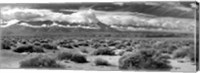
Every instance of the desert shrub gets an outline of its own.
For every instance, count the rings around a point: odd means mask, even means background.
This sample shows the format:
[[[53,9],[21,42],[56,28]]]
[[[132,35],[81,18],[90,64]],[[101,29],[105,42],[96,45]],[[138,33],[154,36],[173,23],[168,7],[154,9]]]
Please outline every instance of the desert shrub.
[[[79,49],[82,53],[87,54],[91,54],[96,50],[94,48],[88,47],[79,47]]]
[[[72,45],[77,48],[78,47],[80,46],[76,44]]]
[[[70,49],[71,49],[75,48],[71,45],[62,45],[62,47]]]
[[[178,46],[174,45],[171,46],[167,49],[173,51],[178,49]]]
[[[186,48],[182,47],[184,48],[180,48],[174,51],[173,54],[173,58],[176,58],[174,59],[179,58],[183,58],[187,57],[190,58],[191,61],[194,61],[195,59],[195,53],[194,48],[188,48],[184,47]]]
[[[197,54],[196,49],[195,47],[194,49],[194,45],[192,45],[187,49],[189,49],[188,54],[188,56],[192,62],[196,62],[194,61],[198,59],[195,58],[197,58],[196,54],[197,56],[196,52]]]
[[[97,48],[101,47],[101,45],[96,43],[92,45],[92,48],[98,49]]]
[[[63,52],[59,54],[58,53],[57,59],[62,60],[70,60],[72,58],[73,54],[72,52]]]
[[[175,45],[170,45],[172,46],[168,46],[167,48],[162,48],[160,49],[162,53],[166,53],[170,54],[174,53],[172,52],[178,49],[179,48]]]
[[[126,49],[125,47],[126,51],[130,52],[134,50],[135,49],[131,47],[127,47]]]
[[[53,50],[57,50],[57,46],[56,46],[52,44],[49,44],[45,43],[47,44],[42,44],[42,48],[43,47],[46,49]]]
[[[20,62],[20,67],[23,68],[63,68],[65,67],[56,62],[56,60],[48,56],[40,55],[39,56],[32,58],[31,59]]]
[[[187,56],[187,52],[189,52],[185,49],[181,49],[174,51],[174,56],[172,57],[177,58],[183,58]]]
[[[16,47],[15,43],[16,44],[14,41],[7,40],[3,40],[2,42],[1,40],[1,46],[0,44],[1,48],[2,49],[9,50],[13,48],[11,47]]]
[[[121,53],[120,51],[118,55],[123,56],[121,55],[125,54],[125,51],[121,51]]]
[[[85,53],[89,53],[90,52],[86,49],[81,49],[80,48],[81,52]]]
[[[87,61],[86,57],[84,55],[78,54],[73,54],[73,56],[70,60],[75,62],[78,63],[86,63]]]
[[[27,42],[25,41],[20,42],[23,44],[27,44]]]
[[[170,62],[167,61],[167,57],[164,56],[159,53],[155,50],[151,49],[146,49],[144,50],[140,50],[130,54],[127,54],[123,56],[119,59],[119,68],[121,69],[136,70],[141,70],[139,69],[148,70],[167,70],[171,68],[171,66],[167,64]]]
[[[106,48],[101,48],[96,50],[95,50],[92,55],[115,55],[115,53],[112,49]]]
[[[192,62],[195,62],[196,58],[197,59],[195,55],[195,52],[191,52],[188,56]]]
[[[38,46],[42,45],[38,42],[35,42],[34,45]]]
[[[111,64],[107,61],[101,58],[97,58],[97,60],[96,58],[94,62],[96,66],[110,66]]]
[[[115,46],[119,44],[114,42],[110,42],[109,41],[108,46]]]
[[[120,44],[115,47],[118,49],[124,49],[128,46],[121,44]]]
[[[43,47],[29,45],[24,45],[26,46],[20,46],[15,49],[14,52],[22,53],[23,52],[30,52],[30,53],[34,52],[41,53],[45,51],[41,48]]]
[[[68,60],[78,63],[86,63],[87,61],[86,57],[83,55],[78,53],[72,52],[63,52],[59,54],[58,54],[57,58],[60,60]]]
[[[40,43],[49,43],[51,41],[47,39],[44,40],[41,40]]]
[[[89,44],[85,43],[81,43],[77,45],[81,46],[89,46]]]
[[[6,49],[7,50],[11,49],[11,45],[8,43],[1,42],[1,49]]]

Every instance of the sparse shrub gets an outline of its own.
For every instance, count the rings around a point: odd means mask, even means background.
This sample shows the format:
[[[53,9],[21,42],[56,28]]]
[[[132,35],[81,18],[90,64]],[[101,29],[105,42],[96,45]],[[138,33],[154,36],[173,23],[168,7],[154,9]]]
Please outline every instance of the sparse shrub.
[[[89,47],[79,47],[80,52],[86,54],[90,54],[91,55],[96,49]]]
[[[41,40],[40,43],[47,43],[51,42],[47,39],[43,40]]]
[[[75,48],[71,45],[62,45],[62,47],[70,49],[71,49]]]
[[[109,41],[108,46],[115,46],[119,44],[114,42],[110,42]]]
[[[183,48],[185,47],[181,48],[180,48],[174,51],[173,54],[173,58],[183,58],[187,57],[190,58],[191,61],[194,61],[195,60],[195,56],[194,52],[195,54],[194,48],[189,48],[187,47]]]
[[[132,47],[128,47],[127,46],[126,51],[130,52],[134,50]]]
[[[16,47],[15,42],[13,41],[8,40],[4,40],[0,42],[1,43],[0,47],[1,45],[1,49],[9,50],[13,48],[11,47]]]
[[[95,42],[92,46],[92,48],[98,49],[97,48],[101,47],[101,45],[96,43]]]
[[[121,53],[120,51],[118,55],[123,56],[121,55],[125,54],[125,51],[121,51]]]
[[[195,55],[195,52],[190,52],[190,54],[188,56],[192,62],[195,62],[196,58],[197,59]]]
[[[171,68],[172,67],[167,64],[169,63],[166,58],[166,57],[163,56],[159,53],[155,51],[157,50],[149,49],[142,49],[139,51],[137,51],[131,54],[129,54],[122,56],[119,60],[119,68],[121,69],[136,70],[144,69],[145,70],[167,70]]]
[[[126,45],[120,44],[115,47],[118,49],[122,49],[126,48]]]
[[[75,62],[78,63],[86,63],[87,61],[86,57],[80,54],[73,54],[73,56],[70,60]]]
[[[80,46],[76,44],[72,45],[77,48]]]
[[[23,44],[27,44],[27,42],[25,41],[20,42]]]
[[[93,55],[115,55],[115,53],[112,49],[106,48],[99,48],[101,49],[97,49],[97,50],[93,52]]]
[[[175,45],[173,45],[169,47],[168,50],[171,51],[177,50],[179,48]]]
[[[24,52],[30,52],[30,53],[34,52],[41,53],[45,51],[41,48],[43,47],[29,45],[24,45],[26,46],[21,46],[16,48],[14,51],[15,52],[21,53]]]
[[[81,46],[89,46],[89,44],[85,43],[82,43],[77,45]]]
[[[85,53],[89,53],[90,52],[86,49],[81,49],[80,48],[81,52]]]
[[[101,58],[97,58],[97,60],[96,58],[94,62],[96,66],[110,66],[111,64],[107,61]]]
[[[8,43],[1,42],[2,44],[1,45],[1,49],[6,49],[7,50],[11,49],[11,45]]]
[[[86,57],[85,56],[78,53],[72,52],[63,52],[59,54],[58,54],[57,58],[60,60],[70,60],[77,63],[86,63],[87,61]]]
[[[177,58],[183,58],[187,56],[187,52],[189,52],[185,49],[179,49],[175,51],[174,52],[174,56],[172,57]]]
[[[38,46],[42,45],[38,42],[35,42],[34,45]]]
[[[58,54],[57,58],[60,60],[70,60],[72,58],[73,54],[73,52],[63,52],[59,54]]]
[[[40,55],[39,56],[32,58],[31,59],[20,62],[20,67],[23,68],[63,68],[65,67],[56,62],[56,60],[48,56]]]
[[[178,49],[177,46],[173,45],[169,46],[166,47],[168,48],[164,48],[160,49],[162,53],[166,53],[171,54],[174,53],[172,52]]]
[[[197,57],[195,51],[196,53],[195,49],[197,48],[194,48],[194,45],[192,45],[187,49],[189,49],[188,54],[188,56],[192,62],[196,62],[194,61],[198,59],[196,59]]]
[[[42,44],[42,48],[43,47],[46,49],[53,50],[57,50],[57,46],[56,46],[52,44],[49,44],[45,43],[47,44]]]

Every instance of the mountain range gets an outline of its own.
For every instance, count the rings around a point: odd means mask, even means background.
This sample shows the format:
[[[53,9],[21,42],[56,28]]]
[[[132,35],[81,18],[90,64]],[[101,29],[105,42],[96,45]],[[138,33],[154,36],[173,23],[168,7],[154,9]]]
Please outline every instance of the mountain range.
[[[141,2],[136,3],[128,2],[122,3],[63,3],[59,4],[55,3],[41,4],[0,4],[1,10],[1,30],[3,36],[37,36],[41,35],[44,36],[52,35],[79,36],[96,36],[117,37],[186,37],[190,37],[194,35],[195,27],[195,10],[194,5],[193,7],[194,2],[166,2],[168,3],[160,2]]]

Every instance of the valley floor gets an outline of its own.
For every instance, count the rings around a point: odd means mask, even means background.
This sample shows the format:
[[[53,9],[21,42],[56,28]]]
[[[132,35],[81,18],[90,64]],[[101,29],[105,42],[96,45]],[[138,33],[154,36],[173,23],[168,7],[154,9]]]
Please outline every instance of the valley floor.
[[[117,71],[122,70],[118,68],[119,64],[119,59],[123,56],[121,55],[112,55],[114,56],[106,55],[93,55],[85,54],[86,56],[87,61],[90,61],[87,63],[79,63],[64,61],[59,61],[60,64],[64,65],[66,70],[95,70],[112,71]],[[3,49],[0,50],[0,68],[7,69],[19,69],[20,67],[20,62],[26,60],[30,59],[39,55],[40,54],[51,54],[58,53],[62,51],[69,51],[67,50],[79,51],[80,53],[80,49],[83,48],[90,48],[89,51],[90,52],[92,52],[93,51],[91,47],[80,47],[72,49],[67,49],[62,47],[57,49],[60,49],[58,50],[53,51],[53,52],[49,50],[44,50],[48,52],[42,53],[28,53],[26,52],[22,53],[18,53],[11,50],[7,50]],[[169,64],[173,67],[168,71],[175,71],[188,72],[192,72],[196,71],[196,65],[195,63],[190,61],[188,57],[187,58],[175,59],[172,58],[167,61],[171,62]],[[93,62],[98,58],[100,58],[105,60],[108,61],[109,64],[112,64],[109,66],[98,66]],[[172,40],[167,40],[170,41]],[[139,71],[141,70],[136,70]],[[157,43],[159,43],[158,41]],[[120,48],[119,50],[121,50]],[[19,43],[18,44],[19,46]]]
[[[109,63],[113,63],[111,64],[115,66],[96,66],[92,63],[81,64],[73,63],[68,63],[62,62],[62,64],[66,66],[66,70],[89,70],[87,71],[95,70],[112,71],[118,71],[121,69],[118,69],[118,61],[120,57],[121,56],[91,56],[86,58],[90,61],[92,61],[96,58],[101,58],[106,59]],[[12,52],[4,51],[6,50],[1,50],[0,53],[1,54],[0,57],[0,68],[5,69],[17,69],[21,68],[19,66],[21,65],[18,63],[26,59],[28,59],[33,55],[20,54]],[[196,65],[194,63],[188,62],[189,61],[183,59],[181,60],[177,60],[179,59],[175,60],[171,59],[170,61],[172,66],[174,67],[170,70],[173,71],[190,72],[196,71]],[[183,62],[180,62],[181,61]]]

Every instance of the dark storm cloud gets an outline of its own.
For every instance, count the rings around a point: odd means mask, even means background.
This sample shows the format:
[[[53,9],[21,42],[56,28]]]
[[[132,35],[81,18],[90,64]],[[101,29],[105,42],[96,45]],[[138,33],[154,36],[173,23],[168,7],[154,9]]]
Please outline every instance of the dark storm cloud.
[[[122,11],[137,12],[141,13],[150,14],[162,17],[172,17],[189,18],[193,18],[194,16],[194,14],[193,14],[195,10],[192,10],[191,6],[192,5],[190,4],[194,2],[133,2],[125,2],[123,3],[118,2],[114,3],[54,3],[49,3],[33,4],[35,3],[29,4],[11,4],[13,5],[8,4],[6,5],[14,6],[20,6],[25,7],[30,6],[31,8],[40,9],[49,9],[56,12],[59,12],[60,9],[76,9],[87,8],[91,8],[96,10],[107,11]],[[6,4],[4,4],[5,7]],[[66,12],[69,13],[71,12]]]

